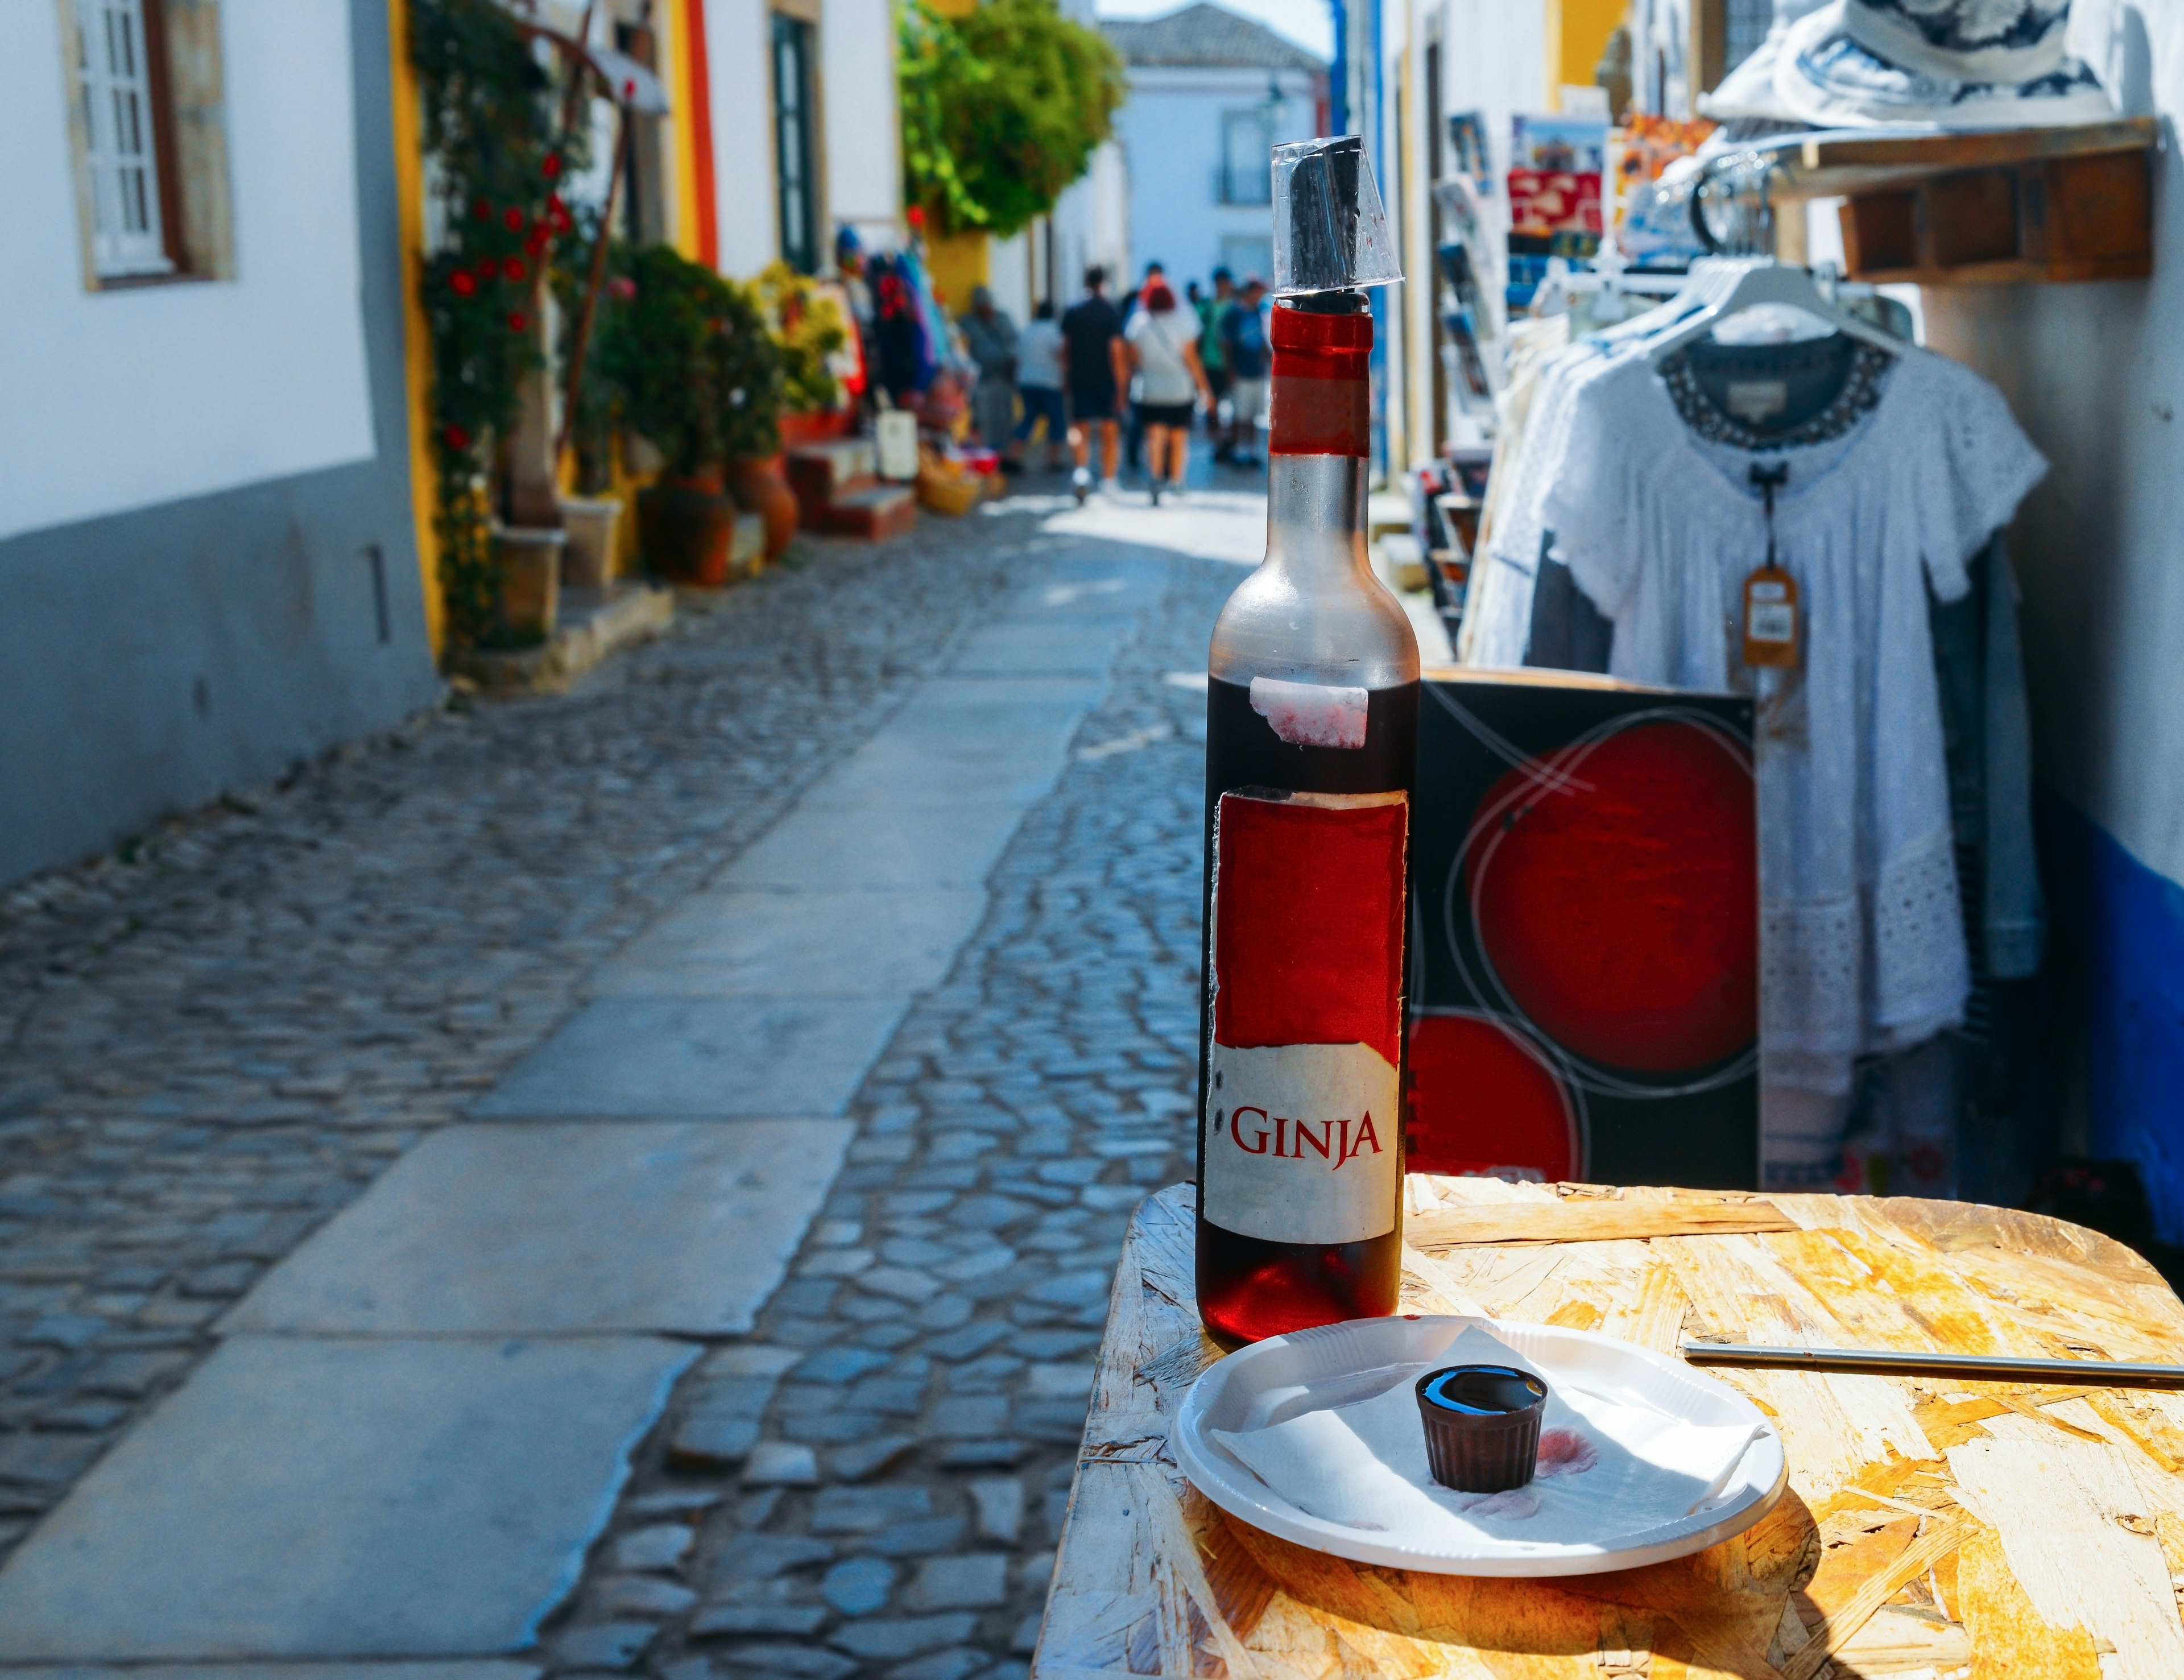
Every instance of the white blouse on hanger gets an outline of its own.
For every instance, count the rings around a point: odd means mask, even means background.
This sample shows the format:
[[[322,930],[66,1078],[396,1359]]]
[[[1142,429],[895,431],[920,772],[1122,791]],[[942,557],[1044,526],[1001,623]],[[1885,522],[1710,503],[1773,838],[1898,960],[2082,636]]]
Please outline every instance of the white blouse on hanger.
[[[1926,594],[1953,601],[1968,589],[1966,565],[2048,469],[1994,387],[1960,364],[1907,344],[1864,392],[1866,409],[1839,434],[1802,447],[1756,450],[1697,437],[1658,370],[1641,355],[1597,359],[1578,376],[1538,515],[1577,584],[1614,626],[1611,674],[1633,681],[1700,690],[1753,689],[1741,658],[1743,584],[1767,555],[1767,528],[1750,465],[1787,461],[1790,475],[1774,504],[1778,563],[1797,580],[1805,661],[1759,708],[1758,793],[1762,843],[1763,1082],[1819,1093],[1847,1092],[1855,1056],[1909,1045],[1960,1021],[1969,987]]]
[[[1540,369],[1511,470],[1513,478],[1487,540],[1484,570],[1489,574],[1468,600],[1462,662],[1472,666],[1508,668],[1524,665],[1530,639],[1533,595],[1544,543],[1553,526],[1545,515],[1545,500],[1560,478],[1575,418],[1586,402],[1588,387],[1615,367],[1644,354],[1645,340],[1611,340],[1591,334],[1559,352]]]

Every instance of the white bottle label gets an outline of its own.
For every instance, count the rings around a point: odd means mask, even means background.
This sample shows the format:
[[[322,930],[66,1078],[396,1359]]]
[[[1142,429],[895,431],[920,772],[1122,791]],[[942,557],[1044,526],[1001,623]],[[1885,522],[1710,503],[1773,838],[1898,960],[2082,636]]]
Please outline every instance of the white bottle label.
[[[1399,1190],[1398,1072],[1379,1052],[1363,1043],[1237,1048],[1215,1043],[1211,1049],[1201,1193],[1206,1218],[1224,1230],[1273,1241],[1334,1244],[1382,1236],[1394,1228]]]

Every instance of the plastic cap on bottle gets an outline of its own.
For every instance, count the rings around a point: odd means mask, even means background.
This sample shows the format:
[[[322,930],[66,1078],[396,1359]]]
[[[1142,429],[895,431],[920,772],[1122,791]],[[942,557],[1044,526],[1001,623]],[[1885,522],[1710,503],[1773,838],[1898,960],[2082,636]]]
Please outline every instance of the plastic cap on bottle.
[[[1360,136],[1350,136],[1278,145],[1272,150],[1274,296],[1285,297],[1381,286],[1402,279],[1384,210]]]

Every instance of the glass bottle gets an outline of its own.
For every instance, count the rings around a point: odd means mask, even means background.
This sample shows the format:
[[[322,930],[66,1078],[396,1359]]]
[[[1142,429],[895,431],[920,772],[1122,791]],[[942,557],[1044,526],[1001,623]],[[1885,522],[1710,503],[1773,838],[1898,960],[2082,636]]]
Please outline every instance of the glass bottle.
[[[1201,1014],[1196,1282],[1201,1316],[1210,1334],[1229,1347],[1290,1330],[1395,1310],[1401,1268],[1401,1131],[1399,1110],[1409,799],[1415,773],[1420,658],[1406,612],[1372,573],[1366,551],[1371,320],[1362,291],[1339,286],[1279,299],[1274,314],[1268,555],[1223,609],[1209,654],[1204,971]]]

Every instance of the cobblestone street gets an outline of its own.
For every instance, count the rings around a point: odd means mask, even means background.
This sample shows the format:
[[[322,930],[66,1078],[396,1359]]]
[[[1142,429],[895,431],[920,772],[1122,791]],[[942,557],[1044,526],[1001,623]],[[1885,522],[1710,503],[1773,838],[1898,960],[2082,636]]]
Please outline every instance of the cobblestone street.
[[[549,1669],[953,1680],[1024,1673],[1067,1495],[1111,1270],[1129,1210],[1146,1189],[1185,1176],[1194,1047],[1203,657],[1211,619],[1262,537],[1250,498],[1216,496],[1172,514],[1017,503],[877,551],[814,543],[797,567],[728,597],[560,699],[457,704],[268,790],[178,821],[99,864],[19,890],[0,916],[0,1524],[15,1544],[144,1413],[203,1366],[165,1412],[220,1389],[223,1364],[309,1336],[415,1333],[417,1308],[352,1255],[464,1147],[522,1191],[526,1134],[697,1152],[689,1138],[802,1124],[773,1118],[677,1129],[665,1121],[722,1117],[677,1087],[666,1038],[680,1033],[735,1115],[838,1115],[840,1171],[801,1191],[738,1171],[779,1214],[753,1251],[749,1309],[712,1301],[543,1325],[493,1314],[457,1328],[587,1337],[653,1327],[644,1432],[604,1534],[528,1613],[537,1643],[313,1644],[199,1650],[148,1631],[127,1648],[6,1643],[4,1656],[517,1655]],[[743,987],[729,1027],[688,1026],[705,985],[630,971],[638,935],[694,973],[716,947],[674,932],[693,904],[772,915],[766,834],[831,771],[860,775],[859,745],[916,725],[904,703],[981,676],[980,647],[1013,649],[991,670],[1029,694],[1055,648],[1090,709],[1062,712],[1063,769],[1000,815],[991,872],[848,884],[905,887],[943,979],[805,989],[909,999],[788,1012]],[[582,1094],[585,1023],[597,1019],[661,1065],[660,1093],[616,1105]],[[146,1475],[142,1431],[55,1517],[94,1530],[100,1479]],[[402,1169],[254,1295],[262,1276],[401,1160]],[[779,1083],[778,1064],[805,1060],[840,1088],[823,1102]],[[1026,640],[978,639],[1011,603],[1034,616]],[[434,1236],[443,1293],[465,1293],[461,1255]],[[983,822],[984,793],[939,810],[943,830]],[[802,910],[794,899],[786,939],[840,940]],[[1113,647],[1070,662],[1078,613]],[[586,1494],[595,1532],[619,1470]]]

